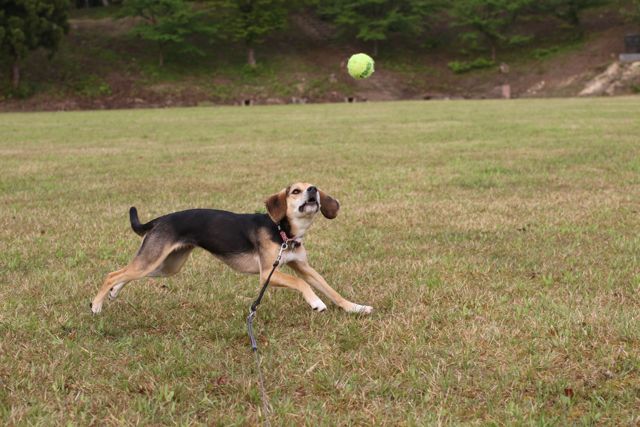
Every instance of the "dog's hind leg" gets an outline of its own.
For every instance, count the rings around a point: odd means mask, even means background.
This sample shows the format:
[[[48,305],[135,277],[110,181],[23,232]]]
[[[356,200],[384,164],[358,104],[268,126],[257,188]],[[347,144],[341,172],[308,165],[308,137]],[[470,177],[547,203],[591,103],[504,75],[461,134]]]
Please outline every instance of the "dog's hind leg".
[[[112,300],[116,298],[119,292],[128,282],[123,281],[115,284],[110,290],[108,295],[110,300]],[[124,269],[122,269],[115,272],[109,274],[114,275],[118,273],[120,273],[124,271]]]
[[[128,282],[145,276],[145,271],[134,267],[133,263],[123,269],[108,274],[101,288],[94,298],[90,305],[91,311],[95,314],[99,313],[102,309],[103,302],[108,293],[117,286],[118,290]]]
[[[163,261],[157,269],[148,275],[148,277],[168,277],[177,274],[183,267],[194,247],[192,246],[182,246],[172,251]]]
[[[150,273],[145,276],[147,277],[168,277],[178,273],[185,263],[194,247],[192,246],[186,246],[176,249],[170,253],[156,269]],[[122,289],[129,281],[121,281],[111,288],[108,295],[110,300],[114,300]]]
[[[100,313],[105,298],[110,291],[115,290],[115,295],[128,282],[148,276],[157,271],[168,256],[175,250],[180,248],[181,244],[177,243],[169,244],[160,236],[148,236],[144,241],[136,256],[128,266],[122,269],[108,274],[101,288],[94,298],[91,304],[91,309],[94,314]]]

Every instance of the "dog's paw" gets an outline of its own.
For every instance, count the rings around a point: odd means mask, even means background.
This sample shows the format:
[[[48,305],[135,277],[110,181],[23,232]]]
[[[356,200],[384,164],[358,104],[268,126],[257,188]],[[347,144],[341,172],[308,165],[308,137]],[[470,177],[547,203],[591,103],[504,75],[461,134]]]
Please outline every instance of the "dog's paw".
[[[373,311],[373,307],[364,305],[357,304],[353,304],[347,311],[351,313],[366,314],[371,314]]]
[[[310,303],[311,308],[315,311],[322,312],[326,310],[328,308],[327,307],[323,301],[318,298]]]
[[[108,294],[109,298],[111,301],[117,298],[118,295],[121,289],[124,287],[125,283],[120,283],[111,288]]]
[[[90,307],[91,311],[94,315],[96,315],[101,312],[102,308],[102,303],[90,303]]]

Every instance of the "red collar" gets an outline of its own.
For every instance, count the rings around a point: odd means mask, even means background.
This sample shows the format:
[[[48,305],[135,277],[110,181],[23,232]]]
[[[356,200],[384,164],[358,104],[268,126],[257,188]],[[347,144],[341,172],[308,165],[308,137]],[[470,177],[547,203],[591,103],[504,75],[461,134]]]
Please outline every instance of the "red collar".
[[[294,237],[289,238],[285,232],[282,229],[278,223],[277,227],[281,238],[284,244],[288,246],[290,245],[291,247],[296,248],[302,245],[302,242]]]

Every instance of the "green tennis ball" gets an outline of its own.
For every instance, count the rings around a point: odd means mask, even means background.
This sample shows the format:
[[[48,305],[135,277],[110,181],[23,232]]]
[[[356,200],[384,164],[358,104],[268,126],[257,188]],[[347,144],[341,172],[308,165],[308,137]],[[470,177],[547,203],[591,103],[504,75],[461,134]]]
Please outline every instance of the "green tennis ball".
[[[362,79],[370,77],[374,70],[374,61],[371,57],[366,54],[362,53],[358,53],[351,56],[348,61],[347,68],[348,71],[351,76],[356,79]]]

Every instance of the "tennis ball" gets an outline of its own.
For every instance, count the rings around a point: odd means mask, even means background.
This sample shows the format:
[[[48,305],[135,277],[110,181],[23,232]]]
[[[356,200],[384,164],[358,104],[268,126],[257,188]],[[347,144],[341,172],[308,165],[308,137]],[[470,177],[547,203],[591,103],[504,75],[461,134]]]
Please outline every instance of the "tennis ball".
[[[374,61],[371,57],[366,54],[362,53],[358,53],[351,56],[348,61],[347,65],[347,69],[349,73],[353,78],[358,79],[369,78],[374,71]]]

